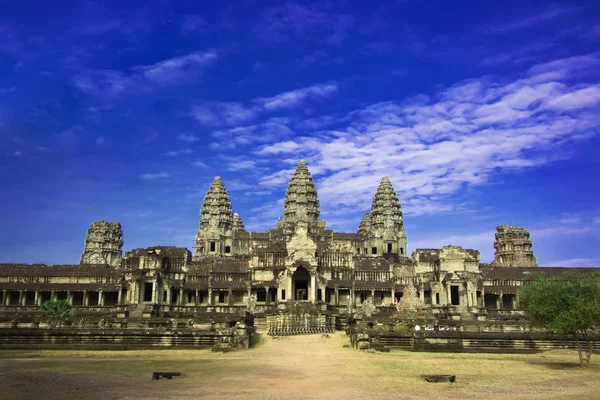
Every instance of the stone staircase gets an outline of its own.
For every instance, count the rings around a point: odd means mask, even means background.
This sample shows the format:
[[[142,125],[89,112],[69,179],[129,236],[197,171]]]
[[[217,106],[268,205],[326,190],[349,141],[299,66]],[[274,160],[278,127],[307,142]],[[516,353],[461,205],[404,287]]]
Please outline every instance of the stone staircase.
[[[129,317],[131,319],[142,319],[144,310],[145,310],[146,304],[142,303],[139,303],[136,308],[132,311],[130,312]]]

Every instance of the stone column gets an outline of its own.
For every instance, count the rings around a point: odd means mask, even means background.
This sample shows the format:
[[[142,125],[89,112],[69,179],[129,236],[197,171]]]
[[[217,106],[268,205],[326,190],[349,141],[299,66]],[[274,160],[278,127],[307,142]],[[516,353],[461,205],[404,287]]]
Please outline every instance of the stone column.
[[[180,289],[179,292],[179,300],[178,304],[180,305],[184,305],[185,303],[183,297],[183,293],[184,295],[183,289]]]
[[[503,294],[501,291],[499,295],[496,295],[496,309],[500,311],[501,301]]]
[[[334,290],[335,290],[335,300],[334,304],[337,306],[339,306],[339,288],[336,286]]]
[[[23,307],[26,296],[22,295],[25,293],[22,291],[23,290],[19,291],[19,297],[18,304]]]
[[[373,288],[371,291],[371,303],[376,306],[378,305],[376,300],[375,297],[375,291]]]
[[[316,270],[315,272],[311,274],[311,292],[310,290],[311,296],[310,294],[311,298],[309,300],[313,303],[317,302],[316,301],[316,277],[315,279]]]
[[[210,287],[208,290],[208,305],[211,306],[213,305],[213,301],[212,290]]]
[[[84,290],[83,293],[83,304],[84,306],[88,306],[89,303],[88,294],[87,290]]]
[[[56,295],[54,290],[51,290],[51,294],[50,299],[52,301],[56,300]]]
[[[99,290],[98,295],[98,305],[100,306],[104,306],[104,294],[102,290]]]
[[[71,305],[73,304],[72,293],[71,291],[67,291],[67,300]]]
[[[269,305],[270,304],[269,287],[264,287],[265,291],[265,305]]]
[[[118,290],[118,294],[117,305],[121,305],[122,301],[122,288],[119,288]]]
[[[230,288],[228,290],[228,304],[229,306],[233,305],[233,290],[234,289]]]
[[[152,295],[151,300],[152,298],[152,303],[155,304],[157,303],[158,290],[157,285],[158,287],[157,282],[153,282],[152,285]]]
[[[196,289],[195,294],[195,304],[196,306],[199,305],[199,291],[200,290]]]
[[[34,303],[36,306],[40,306],[39,301],[39,291],[35,291],[34,298]]]

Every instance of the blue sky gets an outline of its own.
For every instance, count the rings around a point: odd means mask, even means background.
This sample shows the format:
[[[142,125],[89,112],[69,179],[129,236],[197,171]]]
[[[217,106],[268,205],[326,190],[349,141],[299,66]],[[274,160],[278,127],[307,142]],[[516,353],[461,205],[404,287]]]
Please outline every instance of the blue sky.
[[[597,1],[542,2],[506,1],[498,8],[479,1],[314,2],[52,1],[0,1],[0,177],[3,189],[0,198],[0,262],[78,263],[89,223],[101,219],[123,223],[125,250],[159,244],[192,247],[203,198],[215,175],[221,176],[248,230],[275,228],[289,178],[299,159],[304,157],[317,183],[323,217],[332,230],[355,232],[382,176],[389,175],[403,206],[410,251],[450,244],[481,250],[482,262],[492,261],[495,226],[503,223],[529,227],[541,265],[600,266],[600,156],[600,6]]]

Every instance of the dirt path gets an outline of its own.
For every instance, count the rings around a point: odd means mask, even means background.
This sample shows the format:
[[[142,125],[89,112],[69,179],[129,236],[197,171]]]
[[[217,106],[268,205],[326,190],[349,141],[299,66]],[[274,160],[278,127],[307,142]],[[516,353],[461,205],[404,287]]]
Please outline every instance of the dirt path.
[[[264,337],[263,343],[254,349],[223,354],[206,351],[157,350],[126,352],[58,352],[33,354],[34,358],[24,358],[23,354],[16,353],[0,360],[0,398],[13,399],[184,399],[346,399],[397,398],[408,399],[519,398],[523,399],[568,398],[600,399],[600,374],[598,368],[583,371],[564,361],[573,357],[571,353],[557,353],[541,355],[483,355],[416,353],[399,351],[383,354],[369,354],[342,347],[350,342],[342,332],[326,336],[319,335],[272,338]],[[454,384],[428,384],[419,379],[419,375],[428,371],[459,371],[459,380]],[[161,370],[180,371],[188,375],[182,379],[150,381],[151,372]]]

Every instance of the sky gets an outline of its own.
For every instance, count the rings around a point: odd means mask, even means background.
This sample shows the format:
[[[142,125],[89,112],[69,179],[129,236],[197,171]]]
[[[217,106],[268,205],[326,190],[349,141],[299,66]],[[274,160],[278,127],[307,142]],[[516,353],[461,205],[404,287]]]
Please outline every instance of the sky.
[[[159,245],[193,247],[202,201],[214,177],[220,175],[248,231],[273,229],[282,213],[287,183],[300,158],[305,160],[314,178],[328,229],[355,233],[382,177],[388,175],[402,203],[409,250],[456,245],[481,251],[481,262],[492,262],[495,227],[505,223],[529,228],[538,262],[548,266],[600,266],[600,4],[596,1],[533,2],[523,0],[498,2],[440,1],[191,2],[187,1],[0,1],[0,262],[78,264],[89,225],[95,220],[119,221],[124,228],[124,250]]]

